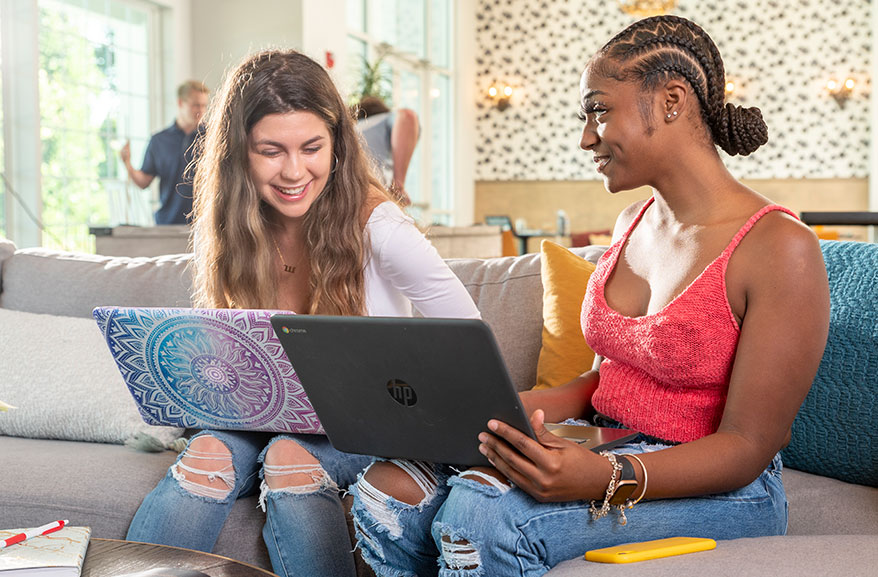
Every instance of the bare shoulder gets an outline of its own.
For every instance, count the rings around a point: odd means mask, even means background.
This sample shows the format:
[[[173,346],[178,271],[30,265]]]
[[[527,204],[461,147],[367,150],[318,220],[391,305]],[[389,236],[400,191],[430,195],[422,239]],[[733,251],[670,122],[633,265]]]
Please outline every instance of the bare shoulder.
[[[825,265],[817,236],[811,229],[789,214],[779,211],[773,211],[763,216],[759,223],[747,234],[737,251],[741,253],[738,265],[744,265],[749,272],[747,276],[749,285],[762,285],[767,288],[772,287],[776,289],[783,287],[788,290],[791,284],[808,286],[813,279],[818,286],[824,284],[826,276]]]
[[[765,250],[782,258],[789,258],[797,256],[808,257],[818,257],[822,265],[822,256],[818,239],[813,230],[796,218],[782,211],[774,211],[766,214],[761,218],[764,222],[764,226],[755,226],[748,236],[752,236],[755,244],[760,245]]]
[[[613,235],[613,243],[623,236],[649,199],[644,199],[633,203],[624,209],[619,215],[614,226]]]
[[[397,120],[407,122],[413,122],[417,123],[418,119],[417,113],[412,109],[407,108],[403,108],[396,111]]]

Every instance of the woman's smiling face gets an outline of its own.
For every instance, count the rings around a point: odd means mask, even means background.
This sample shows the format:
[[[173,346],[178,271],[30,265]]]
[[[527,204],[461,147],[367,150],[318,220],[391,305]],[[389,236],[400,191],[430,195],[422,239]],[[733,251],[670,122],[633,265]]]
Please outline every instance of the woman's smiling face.
[[[581,78],[580,87],[582,109],[579,117],[584,121],[580,145],[583,150],[593,153],[598,172],[604,179],[607,190],[613,192],[631,189],[650,184],[655,153],[655,143],[652,137],[655,130],[647,120],[651,118],[652,99],[642,93],[638,85],[632,82],[622,82],[593,73],[593,66],[588,66]]]
[[[325,188],[331,174],[333,158],[331,135],[324,121],[314,113],[306,111],[294,111],[288,113],[267,115],[258,121],[250,131],[248,147],[249,175],[258,193],[267,204],[275,209],[280,216],[294,219],[303,217]]]

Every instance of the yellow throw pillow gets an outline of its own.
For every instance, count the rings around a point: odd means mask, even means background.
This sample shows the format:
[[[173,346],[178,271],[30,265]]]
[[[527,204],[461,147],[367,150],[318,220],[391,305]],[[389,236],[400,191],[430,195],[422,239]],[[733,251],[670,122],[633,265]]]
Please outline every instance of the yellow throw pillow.
[[[594,354],[583,338],[580,322],[581,308],[589,278],[595,269],[595,265],[565,248],[548,240],[543,240],[541,244],[541,278],[543,286],[543,318],[542,345],[539,356],[535,389],[546,389],[567,383],[592,367]]]

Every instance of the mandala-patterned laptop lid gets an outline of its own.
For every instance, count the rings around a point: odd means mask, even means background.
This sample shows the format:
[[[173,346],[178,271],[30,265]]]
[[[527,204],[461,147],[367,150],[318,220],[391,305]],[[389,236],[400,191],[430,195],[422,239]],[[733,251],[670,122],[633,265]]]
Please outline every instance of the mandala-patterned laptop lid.
[[[145,422],[152,424],[191,428],[322,434],[323,430],[292,366],[275,334],[269,319],[275,311],[262,310],[122,307],[98,307],[92,312]]]

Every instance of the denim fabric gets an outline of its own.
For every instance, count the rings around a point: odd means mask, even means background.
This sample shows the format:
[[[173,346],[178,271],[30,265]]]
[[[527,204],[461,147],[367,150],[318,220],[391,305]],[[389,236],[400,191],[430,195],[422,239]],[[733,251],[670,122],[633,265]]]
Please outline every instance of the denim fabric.
[[[709,537],[715,539],[730,539],[785,534],[787,524],[787,504],[781,479],[782,464],[779,454],[752,484],[731,492],[696,498],[644,501],[626,512],[628,523],[622,526],[616,509],[603,519],[593,520],[589,510],[590,502],[540,503],[518,489],[505,492],[457,477],[451,480],[452,490],[433,522],[432,535],[438,547],[446,534],[453,540],[466,539],[478,554],[478,569],[449,568],[443,559],[439,575],[457,577],[475,575],[517,575],[531,577],[542,575],[564,560],[582,556],[588,550],[626,543],[679,536]],[[641,453],[666,447],[640,443],[619,448],[616,452]]]
[[[295,440],[316,458],[332,480],[317,491],[305,494],[282,490],[268,490],[264,495],[266,518],[263,535],[275,573],[283,577],[321,575],[356,575],[344,510],[336,486],[345,487],[354,481],[357,474],[371,462],[371,457],[343,453],[334,449],[324,436],[308,435],[273,436],[264,434],[222,431],[210,431],[199,434],[210,434],[224,443],[231,450],[236,482],[229,495],[222,499],[197,496],[181,487],[170,471],[145,499],[130,526],[127,538],[131,540],[177,546],[208,552],[212,550],[222,527],[236,499],[254,494],[259,490],[260,465],[270,444],[284,438]]]
[[[628,523],[622,526],[616,509],[603,519],[593,520],[589,510],[590,502],[539,503],[520,489],[503,490],[456,476],[449,479],[449,493],[441,492],[422,510],[393,502],[388,505],[401,509],[397,517],[402,528],[395,537],[384,528],[377,525],[365,514],[355,488],[354,517],[363,558],[371,565],[379,577],[391,577],[439,575],[447,577],[486,575],[523,576],[532,577],[542,575],[561,562],[584,554],[587,550],[631,542],[678,536],[692,536],[725,539],[785,534],[787,524],[787,503],[781,479],[782,464],[779,454],[754,482],[736,491],[697,498],[644,501],[626,512]],[[454,541],[466,541],[472,547],[462,547],[465,563],[456,568],[449,567],[439,553],[443,547],[443,535]],[[431,533],[439,563],[411,555],[412,550],[425,550],[422,533],[428,519],[432,519]],[[636,441],[615,449],[619,453],[640,453],[664,449],[668,446]]]
[[[439,553],[430,535],[430,527],[434,517],[450,491],[448,480],[455,472],[448,466],[432,465],[438,483],[434,494],[426,496],[419,505],[412,505],[388,496],[383,504],[386,508],[386,517],[392,521],[376,519],[366,506],[361,487],[363,472],[350,490],[354,498],[352,512],[357,540],[357,546],[363,559],[374,569],[377,577],[407,577],[435,575],[438,569],[437,561]]]
[[[235,501],[239,498],[251,495],[258,489],[258,455],[270,437],[257,433],[235,433],[224,431],[213,431],[208,433],[223,442],[230,449],[235,475],[235,483],[228,496],[220,500],[195,495],[183,488],[173,476],[170,469],[156,487],[146,497],[136,513],[126,536],[128,540],[175,546],[210,552]]]

